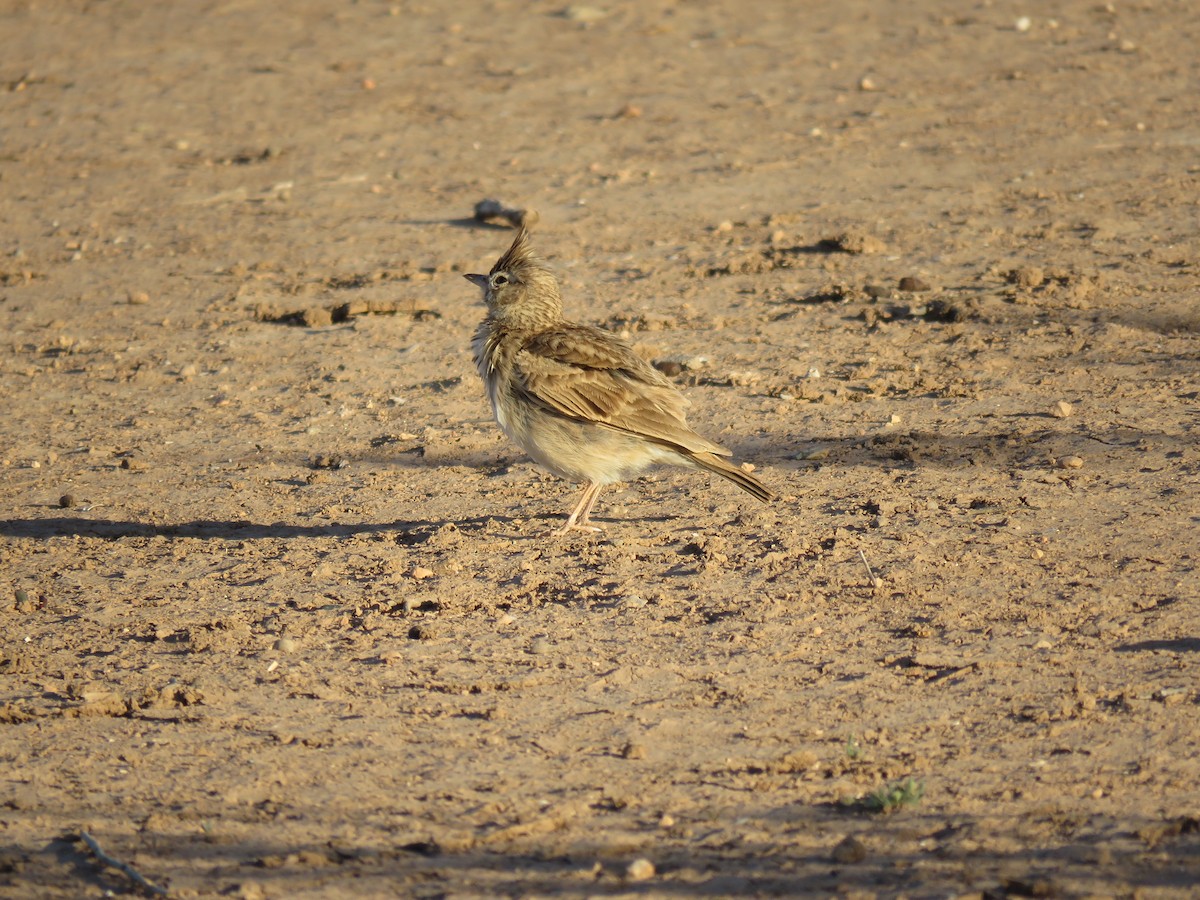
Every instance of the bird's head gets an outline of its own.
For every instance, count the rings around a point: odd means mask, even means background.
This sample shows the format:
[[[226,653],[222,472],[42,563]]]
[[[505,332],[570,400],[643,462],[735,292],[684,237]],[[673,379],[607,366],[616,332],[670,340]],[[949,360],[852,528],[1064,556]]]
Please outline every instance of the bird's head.
[[[510,247],[495,263],[488,274],[465,274],[465,278],[481,288],[490,316],[495,319],[515,320],[535,316],[543,318],[548,314],[556,316],[561,315],[561,303],[557,281],[553,273],[533,251],[530,242],[530,229],[536,220],[536,213],[529,212],[525,217]]]

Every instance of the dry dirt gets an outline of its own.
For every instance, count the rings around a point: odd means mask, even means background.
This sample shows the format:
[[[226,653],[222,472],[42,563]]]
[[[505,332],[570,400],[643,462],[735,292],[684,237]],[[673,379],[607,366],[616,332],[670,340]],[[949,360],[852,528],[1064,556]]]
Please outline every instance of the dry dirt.
[[[1200,21],[1186,0],[1141,3],[771,2],[106,2],[0,6],[0,624],[0,897],[94,897],[137,892],[131,871],[178,897],[705,896],[709,895],[1193,897],[1200,877],[1200,392]],[[691,397],[691,423],[747,460],[783,497],[767,506],[699,474],[667,469],[601,496],[602,535],[551,539],[578,490],[536,469],[493,427],[467,348],[483,307],[462,273],[488,268],[513,232],[470,217],[486,197],[540,210],[537,246],[560,272],[570,315],[624,332]],[[870,797],[910,779],[909,803],[877,813]],[[83,833],[130,872],[103,864]]]

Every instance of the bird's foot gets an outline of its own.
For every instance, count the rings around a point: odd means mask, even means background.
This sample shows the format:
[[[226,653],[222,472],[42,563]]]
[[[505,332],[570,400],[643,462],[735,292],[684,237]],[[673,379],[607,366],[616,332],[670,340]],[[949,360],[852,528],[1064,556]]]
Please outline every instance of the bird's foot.
[[[568,520],[563,527],[552,532],[552,536],[557,537],[562,537],[573,531],[581,531],[587,533],[603,533],[603,528],[584,522],[575,522]]]

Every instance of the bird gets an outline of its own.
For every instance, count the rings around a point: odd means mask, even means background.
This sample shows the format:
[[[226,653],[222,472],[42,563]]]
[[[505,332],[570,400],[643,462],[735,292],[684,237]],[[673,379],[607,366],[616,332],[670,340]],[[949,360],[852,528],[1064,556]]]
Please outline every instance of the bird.
[[[727,460],[731,452],[695,432],[685,420],[689,400],[662,373],[637,354],[629,344],[608,330],[564,320],[560,288],[554,273],[532,249],[530,232],[537,216],[531,212],[523,220],[511,245],[486,274],[463,275],[482,290],[487,311],[472,340],[473,356],[496,421],[504,433],[541,466],[563,479],[584,484],[582,495],[556,536],[573,531],[600,532],[589,517],[603,487],[632,479],[653,465],[664,464],[708,471],[726,479],[764,503],[778,496],[757,478]]]

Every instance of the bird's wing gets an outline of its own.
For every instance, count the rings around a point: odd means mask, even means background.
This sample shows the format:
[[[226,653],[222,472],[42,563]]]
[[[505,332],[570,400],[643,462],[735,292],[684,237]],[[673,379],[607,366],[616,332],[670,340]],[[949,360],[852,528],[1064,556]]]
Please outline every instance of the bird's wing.
[[[515,356],[516,382],[522,392],[531,400],[560,416],[607,426],[692,453],[701,452],[729,455],[728,451],[696,434],[685,422],[684,410],[689,403],[670,381],[609,332],[587,326],[562,326],[536,334]]]

